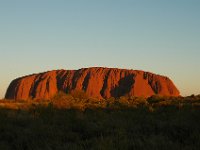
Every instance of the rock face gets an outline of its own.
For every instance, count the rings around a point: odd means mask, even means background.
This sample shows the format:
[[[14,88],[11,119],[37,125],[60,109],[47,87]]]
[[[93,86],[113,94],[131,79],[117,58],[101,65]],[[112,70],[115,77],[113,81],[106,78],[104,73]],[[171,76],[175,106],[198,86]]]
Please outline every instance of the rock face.
[[[103,68],[97,67],[95,68],[86,68],[78,70],[58,70],[46,72],[45,73],[35,74],[19,78],[12,81],[7,90],[5,98],[8,99],[24,99],[24,100],[32,98],[35,99],[49,99],[55,95],[58,91],[62,91],[68,93],[75,91],[81,90],[85,91],[88,96],[100,99],[104,98],[117,97],[124,96],[124,95],[148,97],[157,94],[165,96],[179,96],[179,92],[173,83],[168,77],[162,76],[147,72],[135,70],[130,70],[111,68]]]

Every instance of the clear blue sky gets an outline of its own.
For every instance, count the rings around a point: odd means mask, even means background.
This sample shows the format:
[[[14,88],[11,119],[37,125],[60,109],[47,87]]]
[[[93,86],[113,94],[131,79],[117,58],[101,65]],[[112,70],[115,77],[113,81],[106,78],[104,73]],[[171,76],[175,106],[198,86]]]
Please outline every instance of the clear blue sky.
[[[29,74],[55,69],[76,69],[84,67],[99,66],[123,68],[144,70],[168,76],[172,79],[180,90],[182,95],[200,94],[200,0],[0,0],[0,66],[1,70],[0,77],[0,98],[4,97],[5,92],[11,80],[18,77]]]

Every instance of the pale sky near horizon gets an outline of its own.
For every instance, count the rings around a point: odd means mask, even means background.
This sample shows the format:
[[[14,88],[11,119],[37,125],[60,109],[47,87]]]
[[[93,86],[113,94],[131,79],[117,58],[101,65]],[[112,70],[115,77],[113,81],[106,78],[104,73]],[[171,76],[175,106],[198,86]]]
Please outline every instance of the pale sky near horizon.
[[[142,70],[148,71],[167,76],[171,78],[180,91],[182,95],[200,94],[200,0],[101,0],[4,0],[0,0],[0,66],[1,70],[0,77],[0,98],[3,98],[6,90],[10,82],[14,79],[21,76],[56,69],[77,69],[95,66],[112,67]]]

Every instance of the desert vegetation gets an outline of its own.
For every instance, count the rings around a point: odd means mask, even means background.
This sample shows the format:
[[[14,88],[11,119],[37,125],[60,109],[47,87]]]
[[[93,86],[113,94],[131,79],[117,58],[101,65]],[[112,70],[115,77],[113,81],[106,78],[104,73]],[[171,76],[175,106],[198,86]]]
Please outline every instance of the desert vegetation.
[[[51,150],[56,149],[60,150],[67,149],[96,149],[100,150],[109,149],[132,149],[147,150],[158,149],[175,150],[179,149],[184,150],[199,149],[200,145],[200,95],[195,96],[193,95],[186,97],[169,97],[153,96],[147,99],[134,97],[125,96],[118,98],[111,98],[107,100],[101,100],[90,98],[82,92],[75,92],[71,94],[65,94],[60,92],[50,100],[37,101],[37,100],[22,101],[6,100],[1,100],[0,117],[0,149],[7,150],[13,149],[20,150],[33,150],[46,149]]]

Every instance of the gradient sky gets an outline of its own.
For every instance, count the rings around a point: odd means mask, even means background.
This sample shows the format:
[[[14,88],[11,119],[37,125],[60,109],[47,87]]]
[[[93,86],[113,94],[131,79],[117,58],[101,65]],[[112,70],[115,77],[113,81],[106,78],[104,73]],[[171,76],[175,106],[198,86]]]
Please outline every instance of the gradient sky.
[[[0,0],[0,66],[1,70],[0,77],[0,98],[3,98],[6,90],[11,80],[24,75],[55,69],[76,69],[94,66],[99,66],[123,68],[144,70],[168,76],[171,78],[180,90],[182,95],[200,94],[200,0]]]

